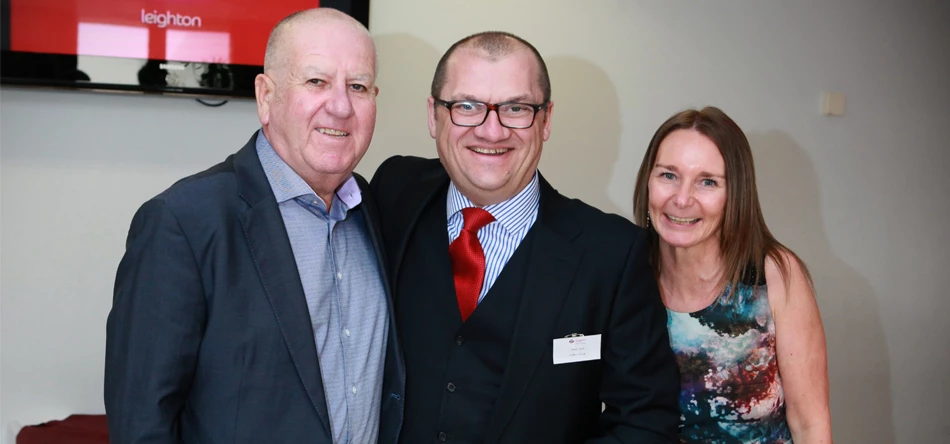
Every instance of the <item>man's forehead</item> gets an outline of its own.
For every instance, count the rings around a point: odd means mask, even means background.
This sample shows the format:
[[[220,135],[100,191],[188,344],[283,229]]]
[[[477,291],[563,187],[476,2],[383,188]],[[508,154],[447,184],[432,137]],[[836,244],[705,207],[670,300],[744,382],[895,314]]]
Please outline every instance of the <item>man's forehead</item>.
[[[539,101],[543,93],[539,84],[536,65],[532,59],[523,59],[516,57],[491,58],[481,57],[475,53],[457,58],[453,57],[450,63],[443,92],[453,100],[468,99],[487,101]]]
[[[477,47],[463,47],[456,50],[449,59],[450,64],[462,61],[468,64],[474,63],[477,61],[482,61],[490,63],[498,63],[514,61],[519,61],[526,65],[530,65],[537,69],[537,62],[535,57],[531,51],[527,48],[521,47],[516,47],[507,51],[493,53]]]
[[[368,36],[350,28],[345,27],[349,32],[335,34],[326,29],[294,29],[288,37],[286,48],[294,71],[336,71],[342,68],[352,75],[375,77],[376,67],[375,48],[372,39]]]
[[[333,75],[342,72],[348,78],[367,81],[375,79],[375,67],[372,57],[365,57],[361,58],[353,57],[342,58],[317,52],[311,52],[300,54],[296,57],[293,64],[293,70],[302,75]]]
[[[532,78],[538,73],[538,64],[530,52],[518,50],[502,56],[491,56],[481,51],[480,50],[460,50],[448,60],[448,70],[450,77],[455,76],[503,75],[516,78],[520,73]]]

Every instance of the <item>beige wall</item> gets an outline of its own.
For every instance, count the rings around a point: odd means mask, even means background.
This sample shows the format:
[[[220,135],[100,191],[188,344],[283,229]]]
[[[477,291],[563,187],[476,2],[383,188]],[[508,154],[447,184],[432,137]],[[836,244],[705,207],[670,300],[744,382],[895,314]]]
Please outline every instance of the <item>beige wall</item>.
[[[950,120],[950,55],[946,49],[950,12],[947,2],[843,0],[837,2],[601,0],[377,1],[371,5],[371,27],[381,53],[379,119],[373,146],[358,170],[368,177],[382,160],[396,152],[429,156],[436,152],[425,125],[425,99],[436,60],[452,42],[472,32],[495,28],[514,32],[535,43],[547,60],[553,81],[555,108],[553,137],[545,147],[541,171],[563,193],[582,198],[605,210],[630,216],[634,174],[653,131],[667,116],[685,107],[715,104],[731,114],[747,132],[755,150],[761,197],[771,229],[809,264],[815,277],[828,337],[835,439],[837,443],[942,442],[950,433],[946,412],[950,396],[949,297],[947,222],[950,218],[950,150],[943,129]],[[132,213],[139,204],[181,176],[203,169],[239,147],[257,126],[252,102],[235,101],[222,108],[205,108],[187,99],[4,89],[0,98],[0,212],[2,216],[2,349],[0,425],[6,430],[75,412],[101,413],[104,322],[110,305],[112,280]],[[819,94],[826,89],[847,93],[846,115],[832,118],[819,115]]]

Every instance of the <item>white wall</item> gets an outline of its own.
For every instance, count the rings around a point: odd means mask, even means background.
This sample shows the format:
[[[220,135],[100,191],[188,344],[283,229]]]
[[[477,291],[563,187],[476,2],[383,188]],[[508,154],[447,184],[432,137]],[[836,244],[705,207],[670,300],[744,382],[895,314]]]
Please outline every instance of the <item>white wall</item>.
[[[946,416],[950,391],[948,336],[950,237],[944,225],[950,218],[950,154],[944,128],[950,119],[949,3],[925,1],[840,0],[835,2],[602,0],[442,1],[373,1],[371,23],[381,56],[379,118],[373,146],[358,170],[368,176],[385,157],[397,153],[435,155],[426,129],[424,103],[435,62],[453,40],[487,28],[512,31],[534,42],[548,61],[555,93],[554,132],[544,154],[541,171],[563,192],[629,217],[635,173],[652,132],[666,117],[686,106],[718,105],[738,121],[754,144],[762,201],[771,230],[804,258],[815,276],[828,339],[836,443],[942,442],[950,432]],[[233,102],[221,108],[207,108],[187,99],[3,89],[0,93],[0,213],[2,217],[2,348],[0,426],[7,429],[79,412],[101,413],[104,324],[111,300],[112,281],[132,213],[139,204],[185,174],[200,171],[238,148],[258,125],[252,102]],[[818,114],[818,97],[824,89],[847,93],[846,116],[830,118]]]

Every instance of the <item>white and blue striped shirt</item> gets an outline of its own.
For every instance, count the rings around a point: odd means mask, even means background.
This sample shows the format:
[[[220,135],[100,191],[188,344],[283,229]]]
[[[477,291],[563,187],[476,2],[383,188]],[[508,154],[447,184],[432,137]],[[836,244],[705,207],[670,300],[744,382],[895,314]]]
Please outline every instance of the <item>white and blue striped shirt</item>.
[[[479,230],[477,236],[485,254],[486,266],[483,285],[478,299],[480,303],[500,274],[506,264],[518,247],[537,218],[540,198],[539,180],[537,170],[532,181],[514,197],[500,203],[483,207],[487,211],[496,219]],[[463,227],[464,220],[460,210],[470,207],[477,207],[456,188],[454,183],[450,183],[447,198],[447,217],[449,241],[450,243],[458,237]]]

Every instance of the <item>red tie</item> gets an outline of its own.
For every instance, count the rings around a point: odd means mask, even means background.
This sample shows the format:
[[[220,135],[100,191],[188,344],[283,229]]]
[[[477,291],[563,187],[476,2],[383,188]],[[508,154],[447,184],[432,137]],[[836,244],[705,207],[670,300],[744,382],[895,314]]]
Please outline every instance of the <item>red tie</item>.
[[[463,322],[469,317],[476,307],[484,278],[485,266],[485,259],[483,250],[478,240],[477,233],[481,228],[495,220],[489,212],[479,208],[469,207],[462,210],[464,225],[457,239],[450,244],[449,249],[458,304]]]

